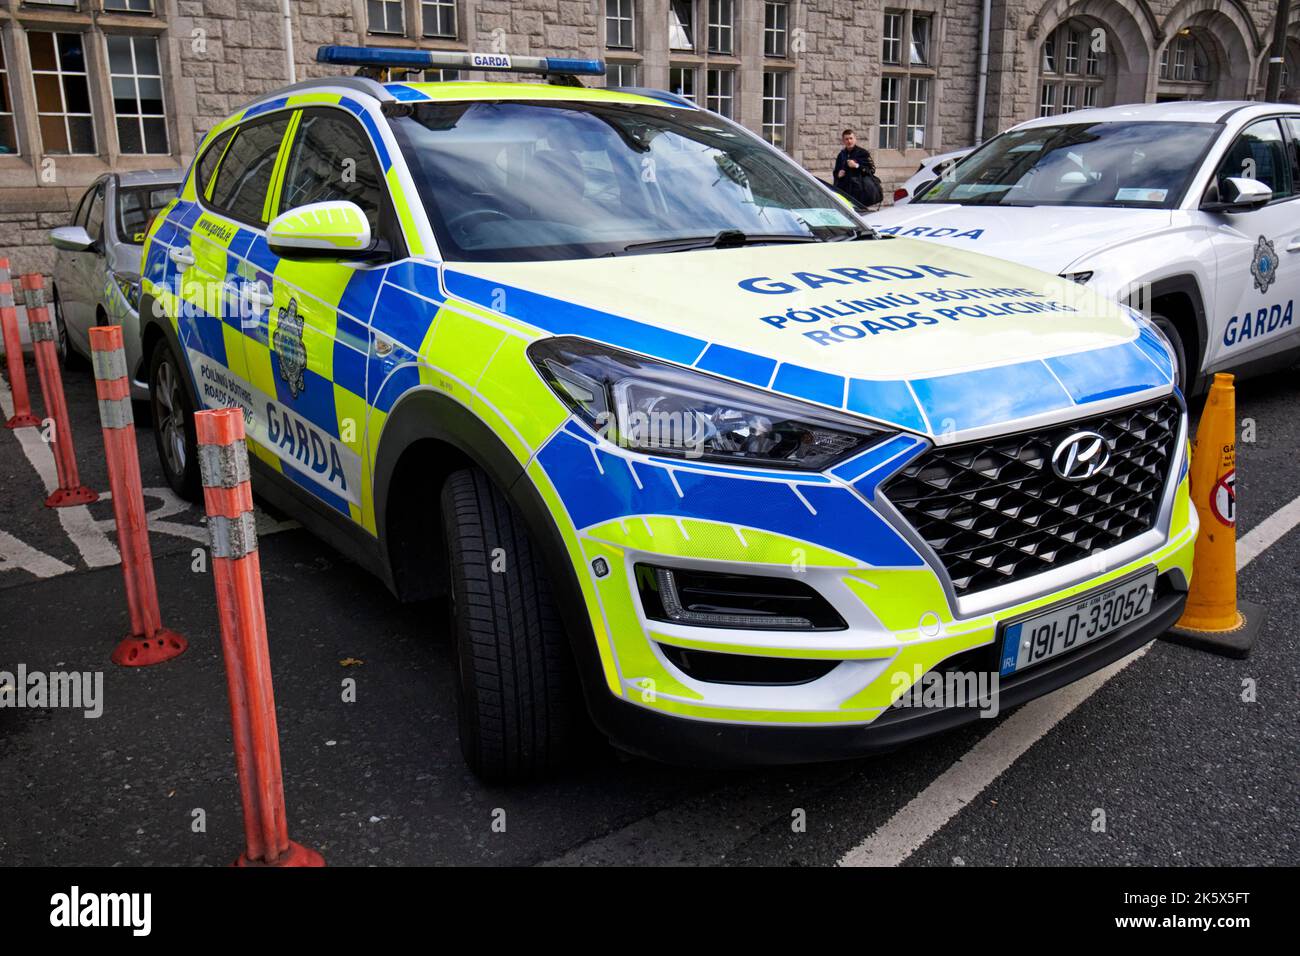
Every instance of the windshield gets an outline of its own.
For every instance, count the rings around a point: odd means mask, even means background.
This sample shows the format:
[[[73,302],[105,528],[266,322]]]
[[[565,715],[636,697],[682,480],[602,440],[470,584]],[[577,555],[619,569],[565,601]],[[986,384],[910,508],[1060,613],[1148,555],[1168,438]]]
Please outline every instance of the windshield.
[[[864,229],[835,196],[814,183],[795,165],[746,132],[699,110],[617,104],[476,101],[421,104],[391,122],[410,164],[445,259],[475,261],[566,259],[672,250],[674,240],[697,240],[705,246],[724,232],[731,241],[757,242],[763,235],[788,241],[851,238]]]
[[[916,202],[1014,206],[1041,205],[1130,207],[1170,209],[1176,204],[1219,128],[1208,123],[1085,123],[1036,127],[1009,131],[998,136],[964,160],[917,198]]]
[[[154,217],[177,195],[178,185],[164,185],[145,187],[123,187],[118,190],[119,210],[119,237],[126,243],[142,245]]]

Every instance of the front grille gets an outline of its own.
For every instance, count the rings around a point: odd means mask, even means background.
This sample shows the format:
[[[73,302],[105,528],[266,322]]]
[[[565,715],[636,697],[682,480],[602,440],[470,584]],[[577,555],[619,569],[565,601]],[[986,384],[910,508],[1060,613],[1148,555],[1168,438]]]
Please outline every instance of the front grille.
[[[1174,398],[1035,431],[933,449],[921,456],[885,484],[883,492],[940,557],[959,596],[1017,581],[1128,541],[1153,527],[1175,451],[1181,414],[1180,402]],[[1052,468],[1051,457],[1058,444],[1079,430],[1093,430],[1106,439],[1111,460],[1096,475],[1079,482],[1060,478]]]

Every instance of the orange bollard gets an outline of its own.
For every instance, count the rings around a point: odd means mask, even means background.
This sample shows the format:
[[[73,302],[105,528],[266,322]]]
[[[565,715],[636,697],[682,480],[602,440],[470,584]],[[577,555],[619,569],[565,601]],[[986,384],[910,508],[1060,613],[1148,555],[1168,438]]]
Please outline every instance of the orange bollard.
[[[53,449],[60,486],[44,501],[47,507],[65,507],[91,503],[98,500],[98,494],[80,483],[55,341],[56,330],[45,301],[43,276],[39,274],[25,274],[21,278],[27,309],[27,315],[46,412],[54,423]]]
[[[235,866],[324,866],[322,855],[288,838],[278,733],[275,710],[245,436],[243,412],[235,407],[197,412],[195,418],[200,464],[212,551],[212,562],[231,710],[234,747],[244,815],[246,849]]]
[[[162,626],[147,525],[122,331],[120,326],[93,327],[89,333],[109,479],[132,633],[121,640],[110,656],[113,663],[123,666],[146,666],[170,660],[187,650],[186,638]]]
[[[1171,641],[1243,659],[1248,656],[1265,618],[1262,607],[1237,600],[1236,540],[1235,395],[1232,374],[1216,373],[1196,432],[1190,469],[1191,496],[1200,520],[1189,598],[1182,617],[1167,635]]]
[[[14,404],[14,414],[5,423],[5,427],[12,430],[18,428],[39,426],[40,421],[32,414],[10,271],[10,264],[8,258],[0,258],[0,333],[3,337],[11,392]]]

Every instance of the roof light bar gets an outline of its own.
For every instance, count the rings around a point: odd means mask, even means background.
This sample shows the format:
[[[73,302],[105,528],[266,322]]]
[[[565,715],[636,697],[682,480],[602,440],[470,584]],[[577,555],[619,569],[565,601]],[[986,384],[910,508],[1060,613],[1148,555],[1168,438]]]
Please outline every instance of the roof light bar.
[[[604,61],[557,57],[513,56],[506,54],[343,46],[321,46],[317,52],[316,62],[374,68],[402,68],[419,70],[438,69],[454,69],[574,75],[605,75],[606,69]]]

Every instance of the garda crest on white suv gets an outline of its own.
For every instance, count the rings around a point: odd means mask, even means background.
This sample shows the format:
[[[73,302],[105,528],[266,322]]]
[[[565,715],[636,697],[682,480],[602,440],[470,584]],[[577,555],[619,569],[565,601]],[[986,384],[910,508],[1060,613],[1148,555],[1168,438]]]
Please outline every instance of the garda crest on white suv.
[[[1245,374],[1286,366],[1300,357],[1300,331],[1294,305],[1300,293],[1300,113],[1300,107],[1242,102],[1181,102],[1092,109],[1025,122],[990,140],[910,203],[870,216],[870,222],[883,234],[934,241],[1015,261],[1070,278],[1107,297],[1135,306],[1153,317],[1180,359],[1180,381],[1186,391],[1197,392],[1214,372],[1230,370]]]

